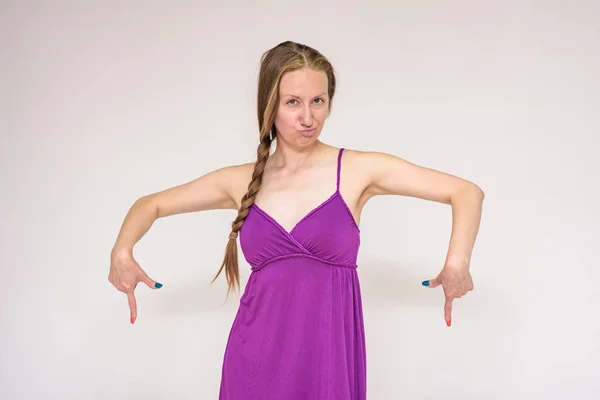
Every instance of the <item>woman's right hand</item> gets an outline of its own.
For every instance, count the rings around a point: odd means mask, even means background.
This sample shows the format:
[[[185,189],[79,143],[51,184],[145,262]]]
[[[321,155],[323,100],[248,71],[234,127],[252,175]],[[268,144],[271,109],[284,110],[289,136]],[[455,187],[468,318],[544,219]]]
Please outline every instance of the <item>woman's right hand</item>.
[[[139,282],[145,283],[149,288],[156,289],[161,288],[162,284],[152,280],[135,260],[130,252],[126,251],[117,251],[113,250],[111,254],[111,264],[108,279],[116,289],[126,294],[128,300],[130,311],[130,322],[133,324],[137,318],[137,304],[134,293],[135,288]]]

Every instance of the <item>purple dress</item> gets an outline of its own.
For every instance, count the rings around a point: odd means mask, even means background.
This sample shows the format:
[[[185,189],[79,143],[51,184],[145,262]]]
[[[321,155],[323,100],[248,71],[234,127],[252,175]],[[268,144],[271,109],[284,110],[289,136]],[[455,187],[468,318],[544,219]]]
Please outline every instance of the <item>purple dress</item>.
[[[252,271],[240,300],[240,305],[230,332],[224,356],[219,400],[366,400],[366,354],[361,295],[356,261],[360,242],[360,231],[346,203],[340,193],[340,171],[343,149],[339,149],[336,190],[331,196],[301,219],[289,232],[257,205],[252,205],[240,232],[240,244],[245,258],[251,266]]]

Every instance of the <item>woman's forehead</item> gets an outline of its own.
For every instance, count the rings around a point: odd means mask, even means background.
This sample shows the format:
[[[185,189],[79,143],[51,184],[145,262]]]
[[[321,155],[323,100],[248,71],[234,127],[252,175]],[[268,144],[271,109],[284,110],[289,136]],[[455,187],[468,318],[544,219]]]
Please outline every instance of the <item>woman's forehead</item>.
[[[282,96],[290,95],[291,96],[315,96],[327,91],[327,75],[322,71],[317,71],[309,69],[302,69],[300,70],[292,71],[285,74],[284,75],[281,80],[279,90]]]

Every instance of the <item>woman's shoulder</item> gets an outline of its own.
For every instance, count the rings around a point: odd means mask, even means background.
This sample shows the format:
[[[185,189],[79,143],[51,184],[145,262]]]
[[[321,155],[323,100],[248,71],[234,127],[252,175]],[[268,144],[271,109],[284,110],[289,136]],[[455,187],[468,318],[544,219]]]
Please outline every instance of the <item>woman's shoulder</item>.
[[[222,167],[218,170],[219,179],[223,184],[230,195],[237,205],[236,207],[239,207],[242,196],[247,192],[250,181],[251,182],[254,172],[255,162],[244,162],[237,164],[233,164]]]
[[[358,170],[363,170],[374,167],[378,164],[386,161],[392,155],[380,151],[370,150],[364,150],[353,148],[343,148],[342,162],[345,167],[354,168]]]
[[[247,186],[248,183],[252,177],[254,170],[255,162],[245,162],[243,163],[226,165],[218,169],[220,177],[223,180],[234,186],[245,185]]]

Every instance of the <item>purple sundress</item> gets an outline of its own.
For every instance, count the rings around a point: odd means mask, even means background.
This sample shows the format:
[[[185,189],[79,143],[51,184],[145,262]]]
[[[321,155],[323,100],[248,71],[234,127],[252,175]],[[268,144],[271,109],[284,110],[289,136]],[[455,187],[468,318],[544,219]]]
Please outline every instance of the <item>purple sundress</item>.
[[[240,300],[240,304],[229,335],[224,355],[219,400],[366,400],[366,353],[361,294],[356,262],[360,241],[360,230],[339,190],[343,147],[338,153],[336,190],[331,196],[301,219],[289,232],[257,205],[252,205],[240,232],[240,247],[252,271]]]

